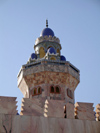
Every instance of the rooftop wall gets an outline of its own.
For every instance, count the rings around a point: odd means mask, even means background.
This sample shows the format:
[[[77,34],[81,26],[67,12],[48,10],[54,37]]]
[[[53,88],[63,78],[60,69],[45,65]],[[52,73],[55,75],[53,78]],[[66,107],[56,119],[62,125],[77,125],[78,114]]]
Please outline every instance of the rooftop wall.
[[[55,100],[37,99],[33,98],[35,99],[24,98],[22,102],[22,108],[21,115],[17,115],[16,104],[16,97],[0,97],[0,133],[46,133],[100,133],[100,105],[99,103],[96,107],[96,114],[94,117],[95,112],[93,111],[94,107],[93,108],[93,103],[81,103],[79,102],[75,104],[75,113],[74,110],[74,105],[70,103],[66,103],[65,105],[64,101]],[[64,113],[64,107],[63,109],[64,104],[66,108],[66,110]],[[78,116],[77,117],[76,120],[74,115]],[[66,114],[66,116],[64,119],[64,114]],[[96,115],[96,120],[95,118]]]
[[[34,133],[32,132],[37,133],[100,133],[100,122],[84,120],[69,119],[59,118],[49,118],[33,116],[25,116],[9,115],[4,115],[0,114],[0,133]]]

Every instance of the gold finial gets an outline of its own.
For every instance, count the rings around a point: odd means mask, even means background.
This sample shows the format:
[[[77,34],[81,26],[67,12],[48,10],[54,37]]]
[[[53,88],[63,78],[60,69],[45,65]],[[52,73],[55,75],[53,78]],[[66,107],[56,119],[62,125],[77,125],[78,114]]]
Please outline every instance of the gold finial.
[[[46,26],[48,29],[48,20],[46,20]]]

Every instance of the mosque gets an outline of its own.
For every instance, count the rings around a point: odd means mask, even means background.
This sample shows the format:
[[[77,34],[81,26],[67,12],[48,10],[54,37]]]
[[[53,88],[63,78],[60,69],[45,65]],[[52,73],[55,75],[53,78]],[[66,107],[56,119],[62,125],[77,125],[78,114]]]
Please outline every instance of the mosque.
[[[66,61],[66,57],[60,53],[62,48],[60,42],[60,38],[56,37],[54,31],[48,27],[48,20],[46,20],[46,28],[43,29],[40,35],[36,40],[34,46],[34,50],[35,52],[31,54],[29,59],[26,64],[22,65],[17,77],[18,81],[18,88],[20,89],[24,96],[22,100],[21,111],[19,115],[17,111],[16,101],[16,97],[4,97],[0,96],[0,133],[100,133],[100,103],[96,107],[96,113],[94,110],[93,103],[89,103],[79,102],[75,103],[75,96],[74,92],[76,88],[80,81],[80,72],[78,68],[68,61]]]

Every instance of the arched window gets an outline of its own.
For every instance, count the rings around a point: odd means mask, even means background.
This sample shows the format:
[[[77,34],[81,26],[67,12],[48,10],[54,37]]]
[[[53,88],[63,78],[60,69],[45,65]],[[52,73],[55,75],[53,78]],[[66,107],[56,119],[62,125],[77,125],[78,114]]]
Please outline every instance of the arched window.
[[[61,50],[57,49],[57,52],[60,56],[60,51]]]
[[[67,92],[67,96],[71,98],[72,100],[73,98],[73,93],[72,92],[68,87]]]
[[[39,86],[38,90],[38,94],[42,93],[41,92],[41,88]]]
[[[60,93],[60,89],[57,85],[55,88],[55,92],[58,93]]]
[[[60,87],[58,86],[51,86],[50,89],[50,93],[60,94]]]
[[[32,91],[32,96],[33,96],[41,94],[42,90],[41,91],[41,87],[36,87],[38,88],[34,88]]]
[[[38,90],[35,88],[33,94],[34,95],[38,94],[37,93],[36,91]]]
[[[54,91],[54,87],[52,86],[51,86],[50,91],[52,93],[56,92]]]
[[[40,57],[41,58],[43,58],[45,55],[45,51],[43,47],[40,47],[39,51]]]
[[[50,60],[56,60],[56,58],[55,57],[51,57]]]

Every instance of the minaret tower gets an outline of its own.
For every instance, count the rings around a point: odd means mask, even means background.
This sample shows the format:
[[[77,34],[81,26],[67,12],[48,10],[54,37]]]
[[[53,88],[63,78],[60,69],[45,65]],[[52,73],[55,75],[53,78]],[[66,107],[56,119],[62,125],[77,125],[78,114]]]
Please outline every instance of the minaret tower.
[[[44,99],[48,101],[48,100],[53,102],[58,101],[63,101],[64,104],[70,103],[74,105],[74,97],[75,99],[74,93],[75,89],[77,86],[80,80],[80,71],[73,65],[68,61],[66,61],[66,59],[61,53],[61,49],[62,49],[59,38],[56,37],[52,29],[48,28],[48,20],[46,20],[46,28],[43,29],[41,33],[39,38],[36,39],[34,46],[35,53],[32,53],[27,63],[28,64],[23,65],[18,75],[18,86],[24,96],[24,98],[33,99]]]

